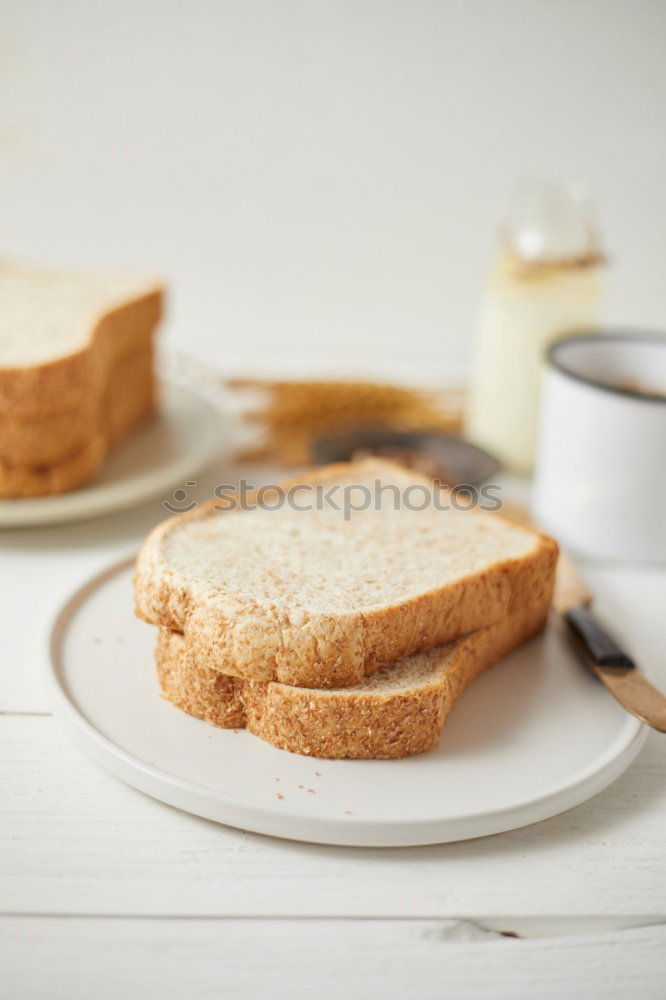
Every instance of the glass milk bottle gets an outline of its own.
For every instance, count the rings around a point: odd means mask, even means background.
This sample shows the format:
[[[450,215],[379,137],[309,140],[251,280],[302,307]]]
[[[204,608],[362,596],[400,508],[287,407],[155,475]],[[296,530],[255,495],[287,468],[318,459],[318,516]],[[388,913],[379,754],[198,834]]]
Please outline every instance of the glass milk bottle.
[[[598,324],[599,290],[599,267],[602,262],[591,205],[586,193],[575,185],[533,184],[524,187],[515,200],[502,231],[501,247],[482,302],[466,420],[467,437],[492,452],[512,471],[526,473],[532,468],[537,432],[540,381],[544,352],[554,337]]]

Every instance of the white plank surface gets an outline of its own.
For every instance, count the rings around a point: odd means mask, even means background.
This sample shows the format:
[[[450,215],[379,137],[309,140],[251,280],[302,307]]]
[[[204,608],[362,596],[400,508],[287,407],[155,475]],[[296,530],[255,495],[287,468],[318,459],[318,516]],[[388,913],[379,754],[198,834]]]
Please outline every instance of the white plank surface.
[[[227,996],[235,998],[266,997],[288,1000],[350,996],[401,1000],[412,996],[424,1000],[478,1000],[491,996],[496,1000],[553,1000],[569,995],[594,1000],[626,1000],[630,997],[652,1000],[663,997],[665,926],[622,931],[622,947],[618,947],[615,933],[526,941],[500,937],[471,925],[425,921],[282,921],[276,922],[200,920],[62,920],[6,918],[0,921],[2,977],[8,995],[48,1000],[107,1000]]]
[[[493,837],[451,845],[412,849],[343,849],[284,842],[223,827],[164,806],[123,785],[86,759],[50,717],[0,717],[3,825],[0,834],[0,899],[3,912],[35,913],[167,915],[467,916],[512,915],[663,914],[666,910],[666,858],[662,841],[666,818],[663,745],[655,734],[630,770],[610,788],[579,808],[534,826]]]

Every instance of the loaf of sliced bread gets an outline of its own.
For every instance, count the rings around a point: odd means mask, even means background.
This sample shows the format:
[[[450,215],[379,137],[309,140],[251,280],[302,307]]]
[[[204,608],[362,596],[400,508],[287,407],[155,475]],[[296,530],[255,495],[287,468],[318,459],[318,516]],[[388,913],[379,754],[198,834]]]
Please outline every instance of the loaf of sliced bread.
[[[370,459],[363,462],[324,467],[261,497],[247,496],[242,509],[213,501],[190,513],[166,521],[152,532],[140,552],[135,577],[136,613],[148,622],[180,632],[197,665],[236,677],[313,688],[339,688],[357,684],[384,665],[416,652],[430,650],[490,624],[507,621],[535,596],[543,608],[551,602],[558,548],[552,540],[507,523],[495,514],[456,510],[447,494],[435,492],[431,481],[387,461]]]
[[[0,417],[0,465],[24,467],[28,465],[57,465],[83,450],[91,440],[91,427],[102,427],[105,433],[98,435],[113,441],[118,440],[135,425],[155,412],[155,386],[152,351],[143,350],[138,354],[121,360],[111,369],[102,407],[97,398],[91,398],[86,404],[73,409],[37,417]]]
[[[91,275],[71,275],[1,262],[0,271],[0,497],[27,496],[58,492],[75,488],[96,474],[110,446],[154,412],[153,336],[162,309],[162,289],[154,279]]]
[[[527,594],[525,604],[510,616],[445,646],[413,655],[381,669],[356,686],[329,690],[299,688],[277,682],[242,681],[201,665],[181,633],[160,629],[155,657],[159,680],[165,698],[191,715],[223,728],[245,728],[278,748],[316,757],[368,759],[399,758],[431,750],[438,743],[446,718],[470,680],[541,628],[549,610],[543,598]]]

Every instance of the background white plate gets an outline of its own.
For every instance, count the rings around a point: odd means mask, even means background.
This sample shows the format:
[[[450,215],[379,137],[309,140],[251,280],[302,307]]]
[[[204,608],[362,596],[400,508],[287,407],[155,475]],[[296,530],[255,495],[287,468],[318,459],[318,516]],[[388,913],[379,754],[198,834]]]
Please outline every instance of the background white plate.
[[[218,730],[181,712],[160,697],[152,661],[155,630],[134,618],[130,564],[113,567],[78,591],[62,611],[53,629],[49,683],[56,713],[79,743],[104,767],[131,785],[167,803],[226,824],[291,839],[360,846],[416,845],[472,838],[526,825],[570,808],[600,791],[627,769],[646,737],[641,725],[619,707],[601,685],[578,663],[555,626],[507,658],[472,684],[452,714],[437,751],[399,761],[322,761],[277,750],[246,732]]]
[[[218,409],[192,389],[176,384],[160,383],[160,411],[158,416],[114,448],[100,473],[90,485],[61,495],[27,499],[0,500],[0,528],[33,526],[84,520],[134,506],[195,474],[220,451],[227,432],[223,415]]]

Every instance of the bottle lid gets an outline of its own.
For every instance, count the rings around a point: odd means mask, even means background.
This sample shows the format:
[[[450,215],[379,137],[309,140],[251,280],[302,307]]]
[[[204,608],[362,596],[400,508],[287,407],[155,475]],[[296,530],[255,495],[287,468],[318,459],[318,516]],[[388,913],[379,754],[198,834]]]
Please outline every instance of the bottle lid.
[[[557,182],[532,181],[522,184],[515,194],[503,230],[503,238],[511,252],[527,263],[544,264],[572,261],[599,261],[601,256],[595,209],[587,187],[578,182]]]

